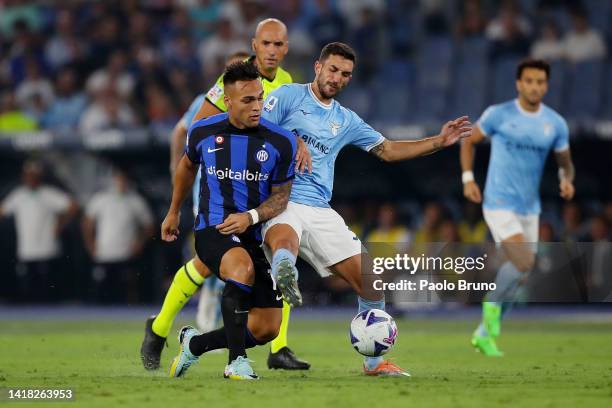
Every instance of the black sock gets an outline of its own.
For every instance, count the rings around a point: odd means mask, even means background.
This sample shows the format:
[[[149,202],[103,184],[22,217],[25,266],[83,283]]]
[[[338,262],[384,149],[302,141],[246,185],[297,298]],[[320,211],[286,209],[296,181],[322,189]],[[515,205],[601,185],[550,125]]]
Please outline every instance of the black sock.
[[[228,346],[226,333],[224,327],[214,330],[191,338],[189,345],[189,349],[192,354],[196,356],[200,356],[205,353],[213,350],[225,348]],[[245,345],[246,349],[252,348],[256,346],[265,344],[255,338],[248,328],[246,328]]]
[[[247,321],[248,319],[248,312],[250,308],[252,288],[250,286],[228,279],[223,292],[221,304],[221,308],[225,331],[227,338],[227,346],[229,350],[229,362],[234,361],[238,356],[242,356],[246,357],[245,342]]]
[[[192,354],[196,356],[199,356],[207,352],[218,349],[227,348],[227,337],[224,327],[190,338],[189,349]]]

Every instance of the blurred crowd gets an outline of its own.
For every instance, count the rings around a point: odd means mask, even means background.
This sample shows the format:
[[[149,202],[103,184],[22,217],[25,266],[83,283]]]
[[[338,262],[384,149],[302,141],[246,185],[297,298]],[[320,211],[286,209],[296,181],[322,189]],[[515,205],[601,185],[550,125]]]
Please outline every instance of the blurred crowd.
[[[406,244],[423,244],[433,242],[451,242],[467,244],[476,244],[492,240],[482,214],[480,206],[466,201],[465,203],[432,201],[421,206],[417,203],[367,203],[358,208],[349,205],[339,204],[336,208],[345,218],[350,227],[364,242],[400,242]],[[588,207],[577,202],[567,202],[558,210],[548,210],[545,204],[540,225],[540,242],[591,242],[608,241],[612,238],[610,228],[612,224],[612,202]]]
[[[115,166],[104,184],[83,200],[70,193],[50,176],[55,172],[48,164],[30,158],[23,165],[20,184],[10,188],[0,201],[0,232],[6,238],[0,248],[0,260],[4,265],[6,283],[0,297],[24,301],[80,301],[130,304],[153,301],[163,290],[164,282],[182,261],[189,258],[193,245],[190,235],[190,221],[185,214],[180,242],[176,244],[160,243],[156,233],[168,200],[158,206],[140,192],[124,169]],[[492,240],[478,204],[449,199],[427,202],[411,201],[383,202],[372,200],[333,203],[354,233],[366,244],[384,243],[370,248],[374,256],[392,256],[406,252],[419,256],[421,250],[427,253],[428,244],[440,242],[466,245],[449,246],[460,256],[465,256],[468,251]],[[562,204],[544,202],[540,228],[540,242],[592,243],[593,263],[588,269],[604,283],[610,279],[609,266],[612,261],[611,231],[612,221],[612,202],[571,202]],[[306,272],[302,278],[307,292],[349,293],[351,289],[336,278],[322,282]]]
[[[209,89],[221,71],[228,56],[238,51],[247,51],[257,23],[267,17],[279,17],[289,28],[290,50],[283,64],[297,83],[312,79],[312,64],[323,44],[344,40],[356,49],[359,61],[353,82],[344,93],[345,104],[376,125],[420,123],[462,113],[477,117],[486,105],[514,96],[514,69],[517,60],[529,55],[554,61],[548,103],[572,117],[612,118],[612,77],[608,55],[611,33],[612,2],[596,0],[249,0],[131,0],[44,2],[21,0],[0,0],[0,138],[43,129],[75,136],[111,129],[153,128],[166,136],[196,95]],[[0,260],[15,266],[0,293],[0,298],[50,301],[71,299],[104,302],[154,302],[163,291],[162,283],[181,261],[181,250],[152,238],[167,204],[169,184],[165,166],[128,151],[126,162],[137,161],[130,171],[114,165],[111,176],[98,178],[100,157],[69,155],[52,157],[46,168],[39,161],[26,161],[19,186],[16,173],[1,180],[0,215],[5,215],[0,231],[18,239],[0,241]],[[427,242],[478,243],[491,240],[479,208],[453,197],[448,167],[429,172],[430,177],[448,182],[431,194],[452,198],[425,203],[422,194],[413,201],[334,203],[335,207],[364,242],[395,242],[400,250]],[[612,224],[612,202],[601,202],[601,194],[610,195],[604,180],[587,180],[585,202],[545,205],[540,228],[540,241],[608,243]],[[599,246],[598,259],[608,259],[610,245]],[[52,172],[60,172],[61,183],[49,182]]]
[[[419,99],[421,86],[436,99],[436,88],[443,85],[444,101],[453,99],[449,91],[454,73],[445,72],[457,61],[444,59],[446,53],[460,50],[462,42],[481,38],[489,61],[511,57],[534,56],[573,63],[606,59],[610,32],[607,22],[612,12],[609,2],[548,0],[453,0],[290,0],[279,2],[268,0],[131,0],[48,2],[36,2],[25,0],[2,0],[0,4],[0,132],[28,131],[38,129],[90,132],[102,129],[142,126],[171,128],[197,94],[208,89],[219,74],[227,57],[237,51],[250,51],[250,41],[256,25],[263,17],[275,16],[286,22],[290,32],[290,51],[284,64],[292,73],[296,81],[308,81],[311,77],[312,64],[321,46],[331,41],[345,41],[352,45],[360,57],[353,91],[376,92],[369,84],[380,75],[390,78],[386,70],[398,62],[397,86],[405,88],[404,99]],[[414,103],[406,102],[408,110],[396,120],[437,113],[435,106],[414,107]],[[385,118],[368,109],[357,97],[353,108],[370,119]],[[430,66],[417,72],[415,85],[410,72],[421,61]],[[485,92],[474,82],[474,93]],[[512,85],[512,76],[504,79]],[[478,53],[473,57],[478,64]]]

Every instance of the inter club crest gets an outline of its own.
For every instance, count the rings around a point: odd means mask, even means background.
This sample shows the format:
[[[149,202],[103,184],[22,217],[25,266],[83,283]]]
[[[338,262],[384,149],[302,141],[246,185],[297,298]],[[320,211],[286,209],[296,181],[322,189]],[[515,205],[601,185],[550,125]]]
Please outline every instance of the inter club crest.
[[[262,148],[261,150],[257,151],[256,156],[256,160],[261,163],[262,163],[266,162],[269,158],[269,154],[266,150]]]

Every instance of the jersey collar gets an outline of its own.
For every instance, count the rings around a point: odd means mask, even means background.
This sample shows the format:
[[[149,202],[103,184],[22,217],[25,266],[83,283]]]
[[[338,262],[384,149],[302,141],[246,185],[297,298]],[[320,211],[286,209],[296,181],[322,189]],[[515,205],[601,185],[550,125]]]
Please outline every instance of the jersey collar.
[[[260,77],[262,81],[266,81],[270,83],[273,83],[276,78],[276,75],[278,75],[278,69],[280,69],[280,66],[279,66],[276,73],[275,78],[271,79],[271,80],[266,77],[260,73]],[[246,62],[254,64],[256,66],[255,62],[256,58],[256,55],[253,55],[251,56],[245,60]]]
[[[310,95],[318,105],[325,109],[331,109],[334,101],[332,98],[332,101],[327,105],[320,101],[314,93],[312,89],[312,83],[308,83],[310,84],[307,84],[308,90]]]
[[[520,104],[518,99],[519,98],[515,99],[515,104],[519,112],[524,115],[530,117],[536,117],[540,115],[543,109],[542,108],[542,103],[540,103],[538,110],[535,112],[531,112],[524,109]]]

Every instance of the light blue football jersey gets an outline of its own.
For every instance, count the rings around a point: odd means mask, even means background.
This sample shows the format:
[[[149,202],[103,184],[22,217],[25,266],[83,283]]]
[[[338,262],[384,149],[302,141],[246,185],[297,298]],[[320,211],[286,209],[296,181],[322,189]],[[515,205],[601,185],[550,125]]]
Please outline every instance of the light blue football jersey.
[[[188,109],[184,114],[181,119],[186,129],[189,129],[192,123],[195,116],[204,102],[205,100],[205,94],[199,94],[192,102]],[[201,173],[202,172],[198,171],[192,189],[193,204],[193,208],[194,214],[198,214],[199,202],[199,197],[201,177]]]
[[[384,141],[384,137],[361,119],[355,112],[341,106],[335,99],[327,106],[320,102],[313,93],[310,84],[290,84],[279,87],[266,98],[262,112],[262,117],[298,135],[308,146],[312,156],[313,168],[312,173],[296,174],[293,184],[290,201],[316,207],[328,207],[332,196],[335,160],[343,147],[351,144],[368,151]]]
[[[507,209],[519,214],[539,214],[541,210],[539,191],[540,181],[547,156],[552,149],[558,152],[569,148],[569,132],[567,124],[563,117],[552,109],[542,104],[537,112],[524,111],[516,99],[500,104],[491,106],[485,110],[477,123],[482,133],[491,139],[491,151],[484,193],[483,207],[487,209]]]

